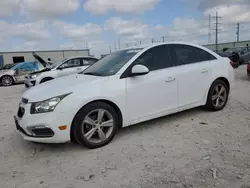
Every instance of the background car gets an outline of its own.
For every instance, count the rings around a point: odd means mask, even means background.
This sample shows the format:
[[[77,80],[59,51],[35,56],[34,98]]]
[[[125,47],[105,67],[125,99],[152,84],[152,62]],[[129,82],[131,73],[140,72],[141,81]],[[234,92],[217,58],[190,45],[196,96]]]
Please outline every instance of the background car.
[[[8,70],[12,68],[12,67],[16,65],[17,64],[8,64],[4,65],[1,69],[0,67],[0,71],[3,70]]]
[[[248,63],[248,62],[250,59],[250,51],[249,47],[236,47],[234,48],[229,48],[224,51],[220,52],[219,55],[221,55],[223,57],[229,57],[233,62],[234,63],[238,63],[240,65]]]
[[[228,58],[224,58],[204,47],[186,43],[159,43],[153,45],[138,47],[117,51],[103,58],[91,66],[81,73],[63,77],[53,80],[45,84],[41,84],[27,91],[23,94],[15,121],[18,130],[25,139],[35,142],[52,143],[61,143],[68,142],[73,139],[80,144],[89,148],[96,148],[101,147],[107,144],[113,139],[119,128],[131,125],[181,111],[200,106],[212,111],[218,111],[223,109],[227,103],[228,97],[234,81],[234,71]]]
[[[98,59],[90,56],[83,56],[71,57],[67,58],[62,61],[56,62],[51,65],[44,61],[40,56],[36,55],[35,55],[37,60],[43,64],[46,64],[46,68],[40,71],[32,73],[25,77],[25,87],[28,88],[51,80],[60,77],[66,76],[77,73],[81,72],[91,65],[92,65],[99,60]]]
[[[250,61],[248,61],[247,68],[247,74],[250,78]]]
[[[44,66],[38,64],[40,63],[36,61],[33,62],[26,62],[14,64],[9,65],[5,67],[5,69],[0,70],[0,81],[1,85],[5,86],[9,86],[15,83],[23,83],[26,75],[27,75],[30,73],[37,71],[42,67]]]

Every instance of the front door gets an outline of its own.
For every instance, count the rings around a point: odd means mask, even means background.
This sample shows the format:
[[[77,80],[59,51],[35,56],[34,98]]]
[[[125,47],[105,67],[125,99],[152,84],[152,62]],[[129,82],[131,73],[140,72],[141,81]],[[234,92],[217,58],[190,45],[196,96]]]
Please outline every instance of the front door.
[[[176,73],[176,69],[170,60],[168,47],[166,45],[162,45],[153,48],[143,53],[129,68],[130,69],[136,64],[140,64],[144,65],[149,68],[150,72],[146,75],[125,78],[126,80],[126,87],[127,97],[128,111],[130,118],[131,124],[135,123],[155,117],[160,116],[169,110],[177,108],[178,103],[177,82]]]
[[[203,50],[193,46],[177,44],[173,44],[175,45],[171,45],[171,56],[177,65],[178,89],[179,97],[178,95],[179,101],[179,106],[181,107],[194,104],[199,103],[204,100],[207,91],[209,87],[210,80],[212,76],[212,68],[211,61],[216,58],[209,53]]]

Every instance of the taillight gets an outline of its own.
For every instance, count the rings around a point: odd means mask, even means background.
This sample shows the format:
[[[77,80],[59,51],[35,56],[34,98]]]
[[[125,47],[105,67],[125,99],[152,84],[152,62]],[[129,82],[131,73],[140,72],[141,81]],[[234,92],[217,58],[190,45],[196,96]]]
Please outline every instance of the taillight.
[[[231,66],[235,69],[236,68],[236,64],[234,63],[232,63],[234,62],[230,60],[230,62]]]
[[[247,69],[250,70],[250,63],[247,64]]]

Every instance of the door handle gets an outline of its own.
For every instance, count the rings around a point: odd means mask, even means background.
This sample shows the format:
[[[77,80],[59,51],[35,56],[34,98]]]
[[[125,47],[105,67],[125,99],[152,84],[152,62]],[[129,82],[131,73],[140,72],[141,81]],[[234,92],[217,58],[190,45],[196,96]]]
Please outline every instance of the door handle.
[[[208,73],[208,70],[206,69],[204,69],[200,72],[203,73]]]
[[[77,68],[77,70],[81,70],[81,68]]]
[[[164,82],[170,82],[175,81],[175,78],[171,77],[167,77],[169,78]]]

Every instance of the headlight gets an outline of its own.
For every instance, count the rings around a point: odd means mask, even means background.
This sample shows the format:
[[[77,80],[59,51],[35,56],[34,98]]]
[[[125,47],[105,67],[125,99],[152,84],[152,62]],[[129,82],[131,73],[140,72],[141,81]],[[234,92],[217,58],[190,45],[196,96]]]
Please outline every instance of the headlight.
[[[33,114],[41,113],[52,112],[60,102],[61,100],[70,94],[72,93],[68,93],[68,94],[63,95],[51,98],[43,101],[37,102],[35,102],[31,104],[31,108],[30,113]]]
[[[32,79],[34,79],[39,75],[37,74],[33,74],[35,75],[30,75],[31,80]]]

